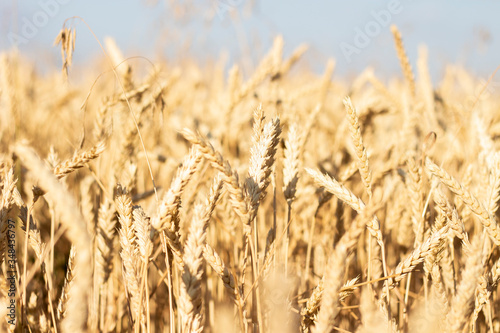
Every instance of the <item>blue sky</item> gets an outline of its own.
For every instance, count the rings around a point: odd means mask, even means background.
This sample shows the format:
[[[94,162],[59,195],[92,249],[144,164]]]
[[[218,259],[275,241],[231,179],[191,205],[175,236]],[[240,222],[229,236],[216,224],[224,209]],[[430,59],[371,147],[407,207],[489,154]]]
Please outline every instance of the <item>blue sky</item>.
[[[323,69],[328,58],[335,58],[337,62],[336,72],[341,75],[357,74],[367,66],[373,66],[377,74],[388,76],[400,73],[389,26],[394,23],[400,28],[410,59],[415,62],[419,44],[426,44],[429,49],[429,60],[434,79],[439,79],[445,63],[462,64],[477,74],[486,77],[500,64],[500,2],[481,0],[477,1],[427,0],[416,1],[396,0],[321,1],[311,2],[292,0],[285,1],[231,0],[152,1],[126,0],[87,1],[69,0],[5,0],[0,3],[0,51],[9,49],[17,37],[20,50],[42,67],[49,68],[60,66],[59,51],[51,45],[66,18],[77,16],[84,18],[100,40],[109,35],[114,37],[126,56],[143,56],[153,60],[164,57],[174,61],[179,58],[192,57],[202,62],[217,59],[225,50],[229,56],[229,64],[236,63],[254,64],[269,48],[275,35],[282,34],[285,41],[285,55],[304,42],[311,47],[302,63],[318,72]],[[84,24],[75,19],[77,32],[75,66],[84,65],[99,56],[99,47]],[[346,57],[346,48],[351,53]]]

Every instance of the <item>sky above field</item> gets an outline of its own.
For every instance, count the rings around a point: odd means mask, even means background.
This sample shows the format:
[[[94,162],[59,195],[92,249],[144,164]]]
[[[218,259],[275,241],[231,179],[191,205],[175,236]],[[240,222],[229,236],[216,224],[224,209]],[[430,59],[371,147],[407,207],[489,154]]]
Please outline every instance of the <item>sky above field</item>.
[[[302,43],[309,44],[309,49],[302,63],[320,73],[330,57],[337,60],[336,72],[342,75],[356,74],[368,66],[372,66],[377,74],[388,76],[400,73],[389,25],[395,24],[399,27],[410,58],[415,64],[419,45],[426,44],[429,50],[429,62],[435,80],[441,76],[444,63],[462,64],[480,76],[488,77],[500,63],[500,1],[436,1],[426,0],[416,1],[394,0],[375,1],[371,0],[310,2],[293,0],[284,1],[230,0],[153,1],[125,0],[88,1],[66,0],[30,0],[22,1],[6,0],[0,2],[0,50],[7,50],[17,44],[20,50],[44,69],[56,67],[60,64],[60,51],[51,44],[66,19],[75,16],[82,17],[101,41],[107,36],[113,36],[127,57],[142,56],[152,60],[163,58],[173,60],[191,57],[203,62],[217,59],[227,53],[228,65],[237,63],[249,70],[270,47],[275,36],[281,33],[285,42],[285,56]],[[82,66],[96,59],[100,53],[99,46],[81,19],[73,19],[66,24],[76,26],[77,34],[74,66]]]

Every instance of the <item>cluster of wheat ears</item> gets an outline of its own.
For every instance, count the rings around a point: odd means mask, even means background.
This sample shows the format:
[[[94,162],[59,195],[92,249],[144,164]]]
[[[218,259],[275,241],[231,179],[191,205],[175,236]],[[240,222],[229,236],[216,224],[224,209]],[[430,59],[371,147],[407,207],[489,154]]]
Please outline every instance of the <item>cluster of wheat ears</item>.
[[[99,77],[82,74],[77,84],[57,73],[39,74],[15,52],[0,55],[0,332],[10,332],[498,332],[500,328],[498,283],[500,279],[499,223],[500,155],[497,151],[500,128],[500,95],[458,66],[448,66],[437,88],[433,86],[427,65],[427,50],[420,48],[415,76],[397,28],[391,27],[403,75],[385,83],[367,68],[349,84],[332,79],[335,63],[329,62],[322,76],[292,70],[307,48],[301,46],[284,59],[282,38],[276,38],[272,48],[251,73],[244,75],[238,66],[233,66],[226,78],[223,61],[200,67],[190,62],[157,65],[142,77],[110,39],[105,43],[107,67]],[[56,41],[61,44],[65,74],[70,66],[75,45],[75,31],[64,28]],[[10,302],[16,304],[13,323]]]

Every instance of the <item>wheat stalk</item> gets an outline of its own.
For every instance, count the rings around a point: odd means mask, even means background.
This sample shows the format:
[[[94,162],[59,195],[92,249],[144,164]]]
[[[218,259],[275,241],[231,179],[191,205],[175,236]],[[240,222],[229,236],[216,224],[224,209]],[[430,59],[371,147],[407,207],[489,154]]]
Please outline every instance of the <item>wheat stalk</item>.
[[[266,124],[262,130],[262,134],[257,143],[252,147],[249,170],[245,188],[249,199],[249,217],[248,221],[244,221],[248,224],[255,218],[260,202],[265,196],[267,187],[270,182],[270,176],[275,159],[276,152],[279,141],[279,137],[281,133],[280,121],[277,117],[275,120]]]
[[[202,310],[201,280],[203,272],[202,261],[203,263],[203,252],[206,235],[206,227],[202,215],[203,208],[199,205],[195,207],[195,216],[190,227],[190,232],[186,241],[184,248],[183,260],[184,264],[184,269],[181,276],[181,285],[179,299],[179,307],[182,332],[202,332],[204,327],[204,318]]]
[[[284,159],[283,176],[283,184],[284,182],[283,190],[285,198],[289,204],[295,199],[297,188],[297,184],[299,176],[300,158],[300,145],[301,137],[298,131],[298,126],[295,122],[289,127],[288,136],[288,140],[285,141]]]
[[[405,78],[407,84],[411,95],[415,97],[415,81],[413,71],[407,55],[405,51],[402,39],[401,34],[398,29],[395,25],[391,25],[391,31],[393,35],[395,43],[397,53]]]
[[[53,202],[57,202],[59,208],[60,220],[67,228],[67,235],[75,246],[77,253],[75,260],[75,267],[90,267],[90,238],[86,229],[86,225],[78,207],[72,196],[68,192],[57,180],[55,176],[45,167],[43,163],[29,147],[19,144],[14,147],[16,153],[27,167],[28,166],[38,176],[39,186],[45,190],[46,194]],[[90,270],[82,270],[78,279],[75,280],[74,293],[67,303],[67,316],[63,321],[61,326],[64,332],[72,331],[77,332],[83,331],[87,315],[88,292],[90,288],[91,274]]]
[[[361,175],[362,181],[370,198],[371,198],[372,194],[371,182],[372,180],[370,167],[369,162],[367,155],[366,148],[363,143],[359,122],[356,110],[353,105],[350,98],[346,97],[343,102],[348,115],[349,127],[358,160],[358,168]]]
[[[57,319],[60,321],[64,319],[66,315],[66,305],[70,296],[70,293],[76,273],[75,260],[76,250],[74,246],[72,246],[70,252],[68,260],[66,275],[63,288],[61,292],[61,296],[60,296],[57,308]]]
[[[329,192],[333,194],[353,209],[360,215],[364,212],[366,207],[363,201],[355,195],[343,185],[339,183],[333,178],[327,175],[324,175],[312,169],[306,168],[306,172],[310,175],[318,186],[322,186]],[[372,219],[367,219],[366,222],[367,227],[370,232],[376,239],[382,249],[384,246],[383,237],[380,228],[380,223],[375,215]]]
[[[457,288],[457,291],[451,302],[450,311],[447,318],[448,332],[461,332],[473,310],[474,299],[477,282],[481,275],[482,271],[482,266],[484,237],[478,234],[473,241],[473,251],[468,257],[465,264],[465,268],[462,274],[462,279]]]
[[[477,215],[488,233],[495,243],[496,245],[500,245],[500,231],[498,228],[495,218],[487,211],[482,203],[469,191],[443,169],[435,164],[427,157],[425,164],[429,171],[435,176],[464,202],[471,211]]]
[[[143,312],[141,308],[140,285],[139,268],[138,270],[139,255],[135,245],[136,239],[133,227],[132,203],[130,197],[124,188],[118,185],[116,191],[116,195],[115,199],[117,212],[118,212],[120,225],[119,234],[122,251],[120,253],[123,262],[124,278],[126,286],[133,318],[136,325],[142,325],[144,320],[143,316]]]
[[[248,208],[245,195],[239,182],[239,178],[237,172],[233,171],[228,161],[224,160],[223,156],[218,152],[214,148],[210,143],[200,136],[185,128],[182,133],[187,140],[198,147],[205,158],[210,162],[212,166],[224,175],[223,180],[228,187],[228,191],[234,208],[236,212],[242,219],[244,221],[248,221]]]
[[[347,233],[343,236],[335,247],[334,252],[330,258],[327,269],[325,273],[324,290],[321,299],[321,310],[319,311],[317,323],[312,332],[329,332],[339,311],[338,305],[339,293],[341,287],[344,274],[346,267],[346,260],[348,255],[354,248],[357,243],[366,223],[365,220],[371,218],[368,216],[360,215],[357,219],[351,226]]]
[[[104,141],[101,141],[89,150],[78,153],[74,155],[74,157],[61,163],[54,168],[54,174],[60,179],[71,173],[77,169],[82,168],[85,164],[94,159],[100,156],[106,147]]]

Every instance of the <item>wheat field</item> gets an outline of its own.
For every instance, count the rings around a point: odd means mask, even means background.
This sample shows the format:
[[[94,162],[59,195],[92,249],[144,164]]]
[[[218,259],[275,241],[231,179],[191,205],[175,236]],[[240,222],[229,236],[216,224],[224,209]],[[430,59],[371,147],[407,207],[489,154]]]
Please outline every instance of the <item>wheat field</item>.
[[[462,332],[499,332],[500,229],[499,224],[500,154],[497,150],[500,133],[500,95],[489,89],[488,83],[458,66],[448,65],[438,84],[432,83],[426,47],[420,47],[415,69],[410,65],[399,30],[393,26],[394,50],[401,63],[401,74],[387,81],[377,77],[370,67],[348,82],[335,76],[335,61],[326,62],[323,75],[294,70],[307,48],[301,45],[290,56],[283,56],[283,40],[280,36],[249,76],[235,64],[226,74],[223,61],[201,67],[194,62],[156,63],[143,72],[125,58],[112,40],[106,40],[100,74],[72,78],[72,55],[79,50],[73,29],[63,29],[56,40],[62,51],[63,72],[38,73],[18,52],[0,54],[0,332]]]

